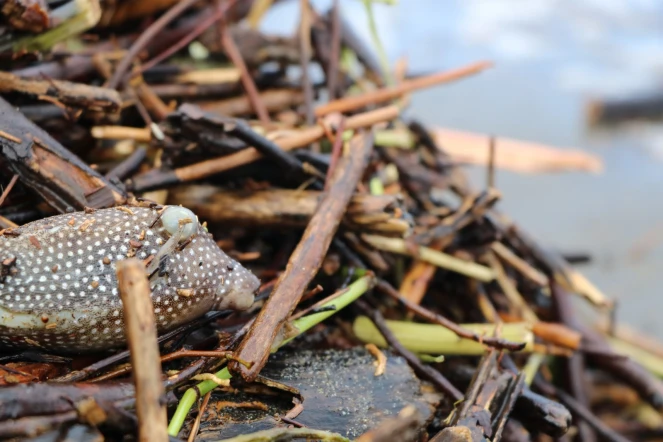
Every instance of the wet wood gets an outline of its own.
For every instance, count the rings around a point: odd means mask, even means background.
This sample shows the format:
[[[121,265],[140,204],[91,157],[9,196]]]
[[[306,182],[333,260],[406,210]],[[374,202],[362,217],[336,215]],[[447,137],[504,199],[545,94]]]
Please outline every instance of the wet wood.
[[[495,152],[494,163],[495,167],[522,173],[557,173],[569,171],[580,171],[594,173],[600,173],[603,169],[603,163],[600,157],[577,149],[561,148],[502,137],[497,137],[495,143]],[[490,136],[444,128],[434,128],[433,135],[439,145],[444,147],[444,151],[455,161],[483,166],[489,163],[490,149]]]
[[[226,225],[261,227],[281,227],[300,228],[306,226],[314,214],[319,203],[325,196],[325,192],[281,189],[258,191],[230,191],[210,186],[179,186],[170,193],[171,203],[181,204],[195,211],[202,219]],[[404,236],[409,232],[412,226],[402,202],[398,196],[361,194],[355,193],[351,199],[342,220],[342,226],[357,231],[369,231],[399,236]]]
[[[14,92],[23,94],[32,98],[49,101],[55,101],[65,106],[99,112],[114,113],[118,112],[122,103],[119,93],[112,89],[65,81],[55,80],[39,80],[32,78],[22,78],[7,72],[0,72],[0,93],[9,93]]]
[[[273,292],[258,315],[254,323],[237,350],[237,358],[255,363],[250,369],[234,362],[228,365],[232,371],[248,381],[254,380],[266,362],[275,339],[320,267],[350,199],[368,163],[373,147],[372,136],[364,134],[355,137],[351,143],[352,147],[347,157],[343,157],[328,193],[320,203],[297,247],[292,254],[285,271],[275,286]]]
[[[133,189],[137,191],[143,191],[172,184],[197,180],[215,174],[236,168],[258,160],[263,157],[257,149],[250,147],[234,154],[205,161],[176,169],[171,172],[154,171],[135,177],[133,181]],[[290,136],[274,140],[274,143],[284,150],[288,151],[303,147],[320,139],[325,135],[325,131],[320,125],[293,132]],[[370,111],[347,118],[346,129],[357,129],[374,125],[380,122],[387,121],[399,114],[398,107],[391,106]]]
[[[400,412],[404,409],[414,409],[417,422],[424,424],[431,421],[436,406],[441,400],[441,394],[431,392],[426,384],[420,381],[405,360],[392,352],[386,352],[386,366],[384,374],[378,377],[374,376],[373,356],[361,346],[346,350],[330,349],[323,350],[298,346],[289,349],[285,348],[272,355],[261,373],[266,378],[287,384],[297,390],[302,400],[302,409],[297,416],[292,418],[302,425],[312,428],[321,428],[354,440],[387,420],[401,420]],[[292,394],[286,398],[275,396],[272,391],[262,389],[251,395],[231,390],[215,392],[207,407],[208,411],[202,419],[208,425],[203,425],[197,440],[208,441],[223,439],[283,426],[281,419],[293,408]],[[248,401],[260,401],[264,409],[240,407],[241,402]],[[414,428],[414,419],[408,418],[410,433],[416,433],[421,427]],[[409,433],[404,427],[403,435]]]
[[[342,98],[323,105],[318,106],[315,110],[315,116],[320,117],[335,112],[343,113],[359,109],[369,105],[380,104],[416,90],[457,80],[472,75],[476,74],[492,66],[492,63],[486,62],[479,62],[464,67],[407,81],[393,87],[381,89],[375,91],[367,92],[358,96]]]
[[[120,204],[126,200],[126,193],[109,182],[80,159],[64,147],[46,132],[28,120],[4,99],[0,98],[0,130],[22,141],[18,143],[0,136],[0,145],[3,157],[9,169],[18,176],[22,184],[27,186],[43,197],[45,202],[60,212],[64,212],[70,207],[80,211],[87,207],[102,208]]]

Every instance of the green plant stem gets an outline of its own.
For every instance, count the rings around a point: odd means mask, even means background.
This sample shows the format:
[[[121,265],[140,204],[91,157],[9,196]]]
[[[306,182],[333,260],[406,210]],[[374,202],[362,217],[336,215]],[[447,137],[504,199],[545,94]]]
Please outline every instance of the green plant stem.
[[[401,344],[414,353],[420,353],[436,355],[482,355],[485,351],[485,347],[481,344],[470,339],[460,338],[452,331],[440,325],[388,320],[386,324]],[[462,324],[461,326],[479,334],[492,335],[499,326],[501,337],[507,340],[527,343],[522,352],[529,352],[533,351],[534,337],[527,323],[508,323],[499,325],[495,324]],[[353,330],[356,336],[365,343],[372,343],[383,348],[387,347],[387,343],[372,321],[367,316],[358,316],[353,325]]]
[[[373,287],[375,283],[375,277],[372,273],[368,273],[354,282],[345,289],[343,294],[322,305],[321,308],[325,308],[334,307],[334,310],[329,310],[316,313],[299,318],[292,322],[292,326],[297,330],[296,334],[281,342],[273,352],[274,352],[308,330],[341,310],[357,299]],[[186,391],[182,397],[168,427],[168,434],[176,438],[183,425],[186,417],[193,406],[198,396],[195,389],[197,389],[201,397],[216,388],[217,384],[212,381],[202,381],[195,388],[191,388]],[[221,379],[231,379],[232,376],[227,368],[223,368],[214,375]]]
[[[363,0],[367,15],[369,28],[373,42],[376,48],[380,63],[387,86],[391,86],[395,84],[389,66],[388,58],[385,51],[379,36],[375,19],[373,12],[372,5],[373,0]]]

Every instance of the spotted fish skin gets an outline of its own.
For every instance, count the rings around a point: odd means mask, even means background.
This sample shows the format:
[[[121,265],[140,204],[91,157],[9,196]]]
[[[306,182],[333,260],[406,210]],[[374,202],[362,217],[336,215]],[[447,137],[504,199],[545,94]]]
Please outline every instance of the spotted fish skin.
[[[123,206],[114,208],[60,215],[39,220],[5,232],[0,238],[0,348],[40,348],[47,351],[78,353],[103,350],[125,345],[124,315],[116,278],[116,262],[134,256],[144,261],[150,278],[151,295],[158,332],[163,333],[203,315],[210,310],[244,310],[251,306],[260,283],[257,277],[223,252],[191,212],[178,206],[150,207]],[[173,231],[173,212],[178,221],[182,210],[194,217],[183,221],[186,235]]]

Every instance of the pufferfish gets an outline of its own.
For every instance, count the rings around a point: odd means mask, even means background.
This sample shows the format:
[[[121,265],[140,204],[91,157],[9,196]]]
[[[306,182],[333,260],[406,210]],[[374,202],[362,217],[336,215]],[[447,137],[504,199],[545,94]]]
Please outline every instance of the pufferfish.
[[[98,351],[126,345],[122,302],[118,292],[116,262],[135,256],[143,261],[149,278],[154,315],[159,335],[213,310],[246,310],[253,304],[260,282],[256,276],[225,253],[189,209],[178,206],[163,206],[140,204],[64,214],[38,220],[13,229],[6,229],[0,236],[0,348],[38,348],[48,351],[71,353]]]

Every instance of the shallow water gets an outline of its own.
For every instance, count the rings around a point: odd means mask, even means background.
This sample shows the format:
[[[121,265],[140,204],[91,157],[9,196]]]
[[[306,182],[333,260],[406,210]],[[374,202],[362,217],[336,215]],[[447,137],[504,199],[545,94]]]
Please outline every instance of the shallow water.
[[[499,207],[542,243],[560,250],[590,252],[593,264],[582,267],[583,272],[609,296],[619,300],[618,319],[663,339],[663,322],[658,319],[662,302],[656,271],[663,268],[663,245],[649,239],[650,251],[636,260],[631,250],[650,231],[657,231],[663,240],[663,126],[652,124],[635,126],[599,135],[586,130],[584,108],[587,97],[626,97],[655,90],[663,75],[663,2],[652,0],[530,0],[523,2],[508,0],[400,0],[398,6],[375,5],[380,35],[392,62],[405,55],[412,72],[448,69],[481,59],[494,60],[496,68],[453,85],[442,86],[414,95],[410,114],[429,124],[588,150],[603,157],[606,170],[599,176],[576,173],[525,176],[498,170],[497,185],[504,195]],[[276,7],[264,25],[265,30],[290,33],[297,21],[297,2]],[[370,42],[362,1],[341,1],[344,17]],[[474,184],[481,187],[486,172],[480,168],[470,169]],[[313,1],[320,12],[329,7],[331,1]]]

